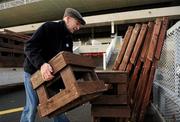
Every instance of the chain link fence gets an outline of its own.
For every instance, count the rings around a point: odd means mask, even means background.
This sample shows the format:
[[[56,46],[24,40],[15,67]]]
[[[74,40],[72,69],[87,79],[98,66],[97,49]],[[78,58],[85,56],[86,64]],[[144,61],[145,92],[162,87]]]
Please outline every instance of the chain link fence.
[[[160,60],[158,64],[158,68],[155,75],[153,87],[153,103],[158,109],[167,122],[180,122],[180,21],[177,22],[177,23],[170,28],[167,32],[167,35],[164,44]]]

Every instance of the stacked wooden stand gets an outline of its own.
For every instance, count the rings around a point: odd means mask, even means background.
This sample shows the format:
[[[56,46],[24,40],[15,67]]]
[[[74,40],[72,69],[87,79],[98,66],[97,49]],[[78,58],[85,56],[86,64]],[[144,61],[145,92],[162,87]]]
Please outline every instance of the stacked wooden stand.
[[[2,31],[4,32],[0,32],[0,67],[21,67],[23,66],[24,56],[24,43],[30,38],[29,36],[17,33],[7,30]]]
[[[98,96],[104,91],[106,90],[106,88],[103,81],[100,81],[94,71],[94,68],[93,61],[89,58],[67,52],[62,52],[58,54],[55,57],[49,61],[49,63],[53,68],[53,73],[56,77],[51,81],[44,81],[41,76],[40,71],[38,71],[34,74],[33,75],[31,79],[33,88],[37,91],[38,96],[39,100],[39,106],[38,108],[39,112],[42,117],[46,116],[50,117],[55,115],[61,113],[65,112],[94,98]]]
[[[93,122],[105,122],[109,121],[113,122],[116,121],[120,122],[120,120],[127,121],[129,121],[128,120],[130,116],[130,109],[127,102],[127,90],[128,74],[127,72],[113,71],[98,71],[96,72],[99,78],[99,79],[103,80],[106,84],[108,84],[109,89],[105,92],[99,97],[95,99],[91,102],[92,104],[92,112]]]
[[[147,24],[136,24],[134,28],[131,26],[129,26],[124,38],[124,42],[122,48],[117,57],[113,67],[113,70],[127,71],[130,73],[129,79],[130,77],[130,81],[128,83],[128,99],[131,110],[131,120],[134,121],[139,122],[143,121],[145,111],[150,101],[150,98],[152,86],[155,70],[157,66],[157,62],[160,58],[161,51],[163,46],[163,42],[165,38],[166,32],[168,25],[168,20],[167,16],[162,18],[157,18],[155,22],[150,22]]]

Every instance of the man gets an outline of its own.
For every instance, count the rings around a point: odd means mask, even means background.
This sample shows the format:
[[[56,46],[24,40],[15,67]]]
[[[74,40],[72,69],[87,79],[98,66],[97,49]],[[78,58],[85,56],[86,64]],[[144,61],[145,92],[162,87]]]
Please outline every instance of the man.
[[[26,105],[22,113],[20,122],[34,122],[37,111],[38,99],[36,92],[33,90],[31,85],[30,80],[31,75],[37,71],[39,69],[41,73],[43,79],[47,81],[51,80],[54,76],[52,75],[53,71],[52,67],[47,62],[52,58],[58,53],[61,51],[68,51],[72,52],[73,43],[72,40],[72,35],[75,31],[79,30],[81,25],[85,25],[85,22],[80,13],[76,10],[71,8],[67,8],[65,11],[64,16],[62,21],[56,22],[47,22],[40,27],[33,35],[31,39],[26,42],[25,47],[25,51],[26,57],[24,63],[24,82],[26,94]],[[64,114],[54,117],[54,122],[70,122]]]

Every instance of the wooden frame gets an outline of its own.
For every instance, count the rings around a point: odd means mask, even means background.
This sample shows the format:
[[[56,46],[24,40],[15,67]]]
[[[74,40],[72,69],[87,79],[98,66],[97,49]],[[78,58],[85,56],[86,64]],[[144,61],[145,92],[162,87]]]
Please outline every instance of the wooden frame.
[[[102,92],[106,90],[106,88],[103,82],[99,80],[95,72],[94,71],[93,61],[89,58],[67,52],[62,52],[58,54],[53,58],[53,59],[49,61],[54,70],[53,74],[58,76],[61,80],[60,81],[64,83],[64,88],[57,91],[52,95],[50,95],[48,91],[50,86],[52,85],[52,81],[48,81],[48,82],[43,80],[39,71],[38,71],[32,76],[31,80],[33,87],[37,92],[39,100],[39,105],[38,109],[41,117],[42,117],[46,116],[51,117],[57,114],[62,113],[69,110],[90,100],[100,95],[101,93]],[[55,82],[59,82],[58,80]]]

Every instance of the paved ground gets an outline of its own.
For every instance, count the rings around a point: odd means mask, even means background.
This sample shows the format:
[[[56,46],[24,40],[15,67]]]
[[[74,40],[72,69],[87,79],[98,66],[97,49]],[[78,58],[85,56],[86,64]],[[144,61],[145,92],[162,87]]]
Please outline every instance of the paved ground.
[[[17,111],[19,107],[20,108],[24,106],[25,102],[25,93],[23,88],[19,88],[15,90],[14,90],[1,94],[0,101],[0,122],[19,122],[20,116],[22,111],[17,112],[13,112],[15,113],[9,111],[8,113],[4,114],[3,113],[4,110],[11,110],[15,108],[16,108]],[[91,121],[90,108],[90,104],[87,103],[67,113],[66,113],[71,122],[89,122]],[[36,121],[37,122],[52,122],[52,119],[44,118],[42,118],[40,119],[37,114]]]

